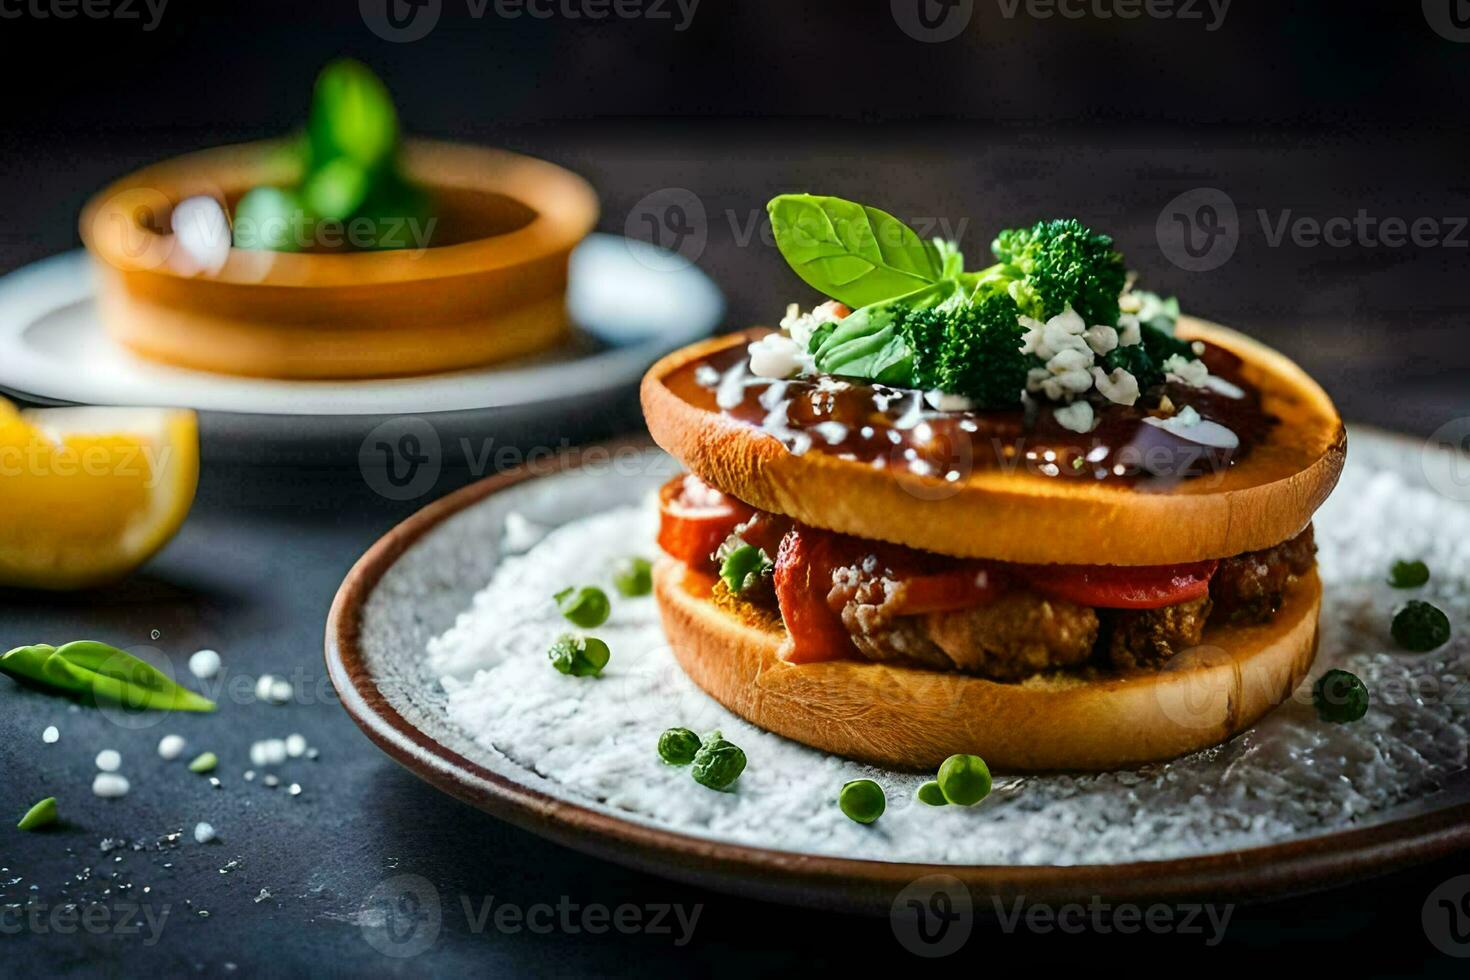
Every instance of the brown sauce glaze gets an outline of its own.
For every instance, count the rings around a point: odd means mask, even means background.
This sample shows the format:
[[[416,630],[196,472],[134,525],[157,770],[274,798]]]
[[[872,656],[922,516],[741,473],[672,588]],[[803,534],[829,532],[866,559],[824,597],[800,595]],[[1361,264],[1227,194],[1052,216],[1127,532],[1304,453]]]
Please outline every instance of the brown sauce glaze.
[[[693,405],[734,418],[768,432],[794,453],[820,452],[877,466],[902,468],[913,474],[953,482],[978,469],[1003,468],[1051,478],[1156,486],[1220,472],[1238,463],[1267,438],[1277,421],[1262,409],[1259,391],[1243,379],[1238,356],[1208,344],[1201,358],[1214,376],[1236,390],[1228,392],[1167,381],[1144,392],[1133,407],[1114,404],[1092,395],[1097,421],[1092,431],[1081,435],[1060,426],[1047,406],[1001,411],[941,411],[930,408],[921,392],[827,376],[778,381],[751,376],[744,343],[684,367],[668,378],[669,388]],[[1177,409],[1192,407],[1203,421],[1230,431],[1238,442],[1232,448],[1204,444],[1144,421],[1171,414],[1161,409],[1166,397]]]

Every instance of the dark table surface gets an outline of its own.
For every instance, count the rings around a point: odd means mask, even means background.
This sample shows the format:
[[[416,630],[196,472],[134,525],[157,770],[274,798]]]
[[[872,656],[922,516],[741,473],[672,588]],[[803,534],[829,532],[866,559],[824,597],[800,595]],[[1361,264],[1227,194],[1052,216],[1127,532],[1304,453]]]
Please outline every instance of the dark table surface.
[[[64,596],[0,593],[0,646],[89,636],[126,646],[156,646],[179,667],[199,647],[219,649],[226,664],[221,709],[214,717],[164,716],[137,728],[0,680],[0,813],[0,938],[4,973],[449,974],[473,970],[520,975],[803,972],[825,967],[916,965],[885,923],[731,898],[601,863],[500,823],[434,791],[378,753],[336,704],[321,661],[322,626],[333,593],[352,562],[395,521],[471,476],[451,469],[423,499],[396,503],[373,495],[355,467],[335,468],[206,465],[195,509],[179,537],[132,579],[107,591]],[[636,231],[672,188],[689,189],[703,206],[703,242],[689,247],[731,296],[731,326],[773,317],[803,293],[750,225],[770,191],[813,188],[882,202],[901,215],[971,223],[965,244],[978,251],[1000,221],[1039,209],[1073,211],[1114,231],[1149,283],[1185,295],[1187,308],[1252,331],[1297,357],[1325,383],[1350,418],[1422,435],[1470,411],[1463,247],[1314,246],[1271,241],[1281,215],[1445,217],[1470,213],[1470,186],[1444,141],[1386,132],[1318,136],[1226,131],[1210,137],[1070,137],[1022,130],[869,126],[861,151],[845,127],[672,122],[500,131],[494,140],[572,164],[605,191],[604,229]],[[1080,933],[1007,927],[982,897],[974,936],[952,962],[1096,963],[1100,954],[1195,955],[1253,964],[1291,944],[1319,944],[1323,968],[1416,976],[1459,967],[1426,940],[1420,913],[1433,887],[1470,869],[1465,856],[1311,896],[1233,908],[1223,939],[1177,931],[1144,940],[1103,923]],[[101,156],[38,140],[17,155],[6,181],[35,191],[11,197],[0,266],[9,269],[73,245],[72,217],[91,188],[131,165],[192,145],[188,132],[117,141]],[[1172,264],[1154,227],[1167,201],[1198,186],[1221,189],[1239,206],[1239,244],[1232,259],[1212,271],[1189,273]],[[590,933],[579,916],[587,907],[699,908],[691,939],[651,929]],[[598,439],[638,427],[637,408],[628,392],[607,412],[544,420],[543,432],[494,433],[503,440]],[[295,732],[321,750],[318,760],[293,760],[280,771],[302,794],[243,780],[250,742]],[[391,921],[419,924],[393,946],[361,911],[386,890],[399,891],[422,878],[431,890]],[[221,789],[156,756],[156,741],[169,731],[219,755]],[[93,757],[104,746],[119,749],[133,790],[119,801],[92,796]],[[18,833],[12,822],[35,798],[59,795],[65,823],[42,836]],[[497,927],[496,908],[563,907],[550,931]],[[262,671],[292,679],[297,694],[287,705],[258,704],[248,692]],[[217,843],[196,845],[191,830],[202,819],[218,829]],[[55,724],[61,741],[45,746],[41,730]],[[9,903],[30,903],[41,912],[19,916]]]

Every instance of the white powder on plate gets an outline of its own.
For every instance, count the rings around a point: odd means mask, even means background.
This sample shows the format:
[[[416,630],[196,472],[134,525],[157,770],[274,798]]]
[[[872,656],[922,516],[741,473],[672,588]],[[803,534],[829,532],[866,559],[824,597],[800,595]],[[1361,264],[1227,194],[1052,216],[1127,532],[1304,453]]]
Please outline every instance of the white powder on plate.
[[[691,834],[790,851],[934,863],[1077,864],[1170,858],[1268,844],[1291,836],[1337,830],[1365,816],[1436,792],[1445,776],[1466,766],[1470,703],[1470,510],[1386,472],[1349,464],[1339,488],[1315,523],[1325,589],[1320,654],[1307,685],[1254,729],[1228,744],[1167,764],[1098,775],[998,776],[992,797],[974,808],[931,808],[912,800],[922,776],[882,771],[820,753],[757,729],[724,710],[683,675],[666,644],[652,598],[614,599],[611,619],[595,631],[613,652],[602,678],[569,678],[550,668],[545,649],[568,627],[549,597],[569,584],[599,584],[615,597],[609,575],[616,559],[635,553],[656,555],[652,508],[614,510],[561,527],[525,555],[507,558],[454,627],[428,643],[429,662],[447,692],[449,718],[477,743],[551,780],[567,798],[605,806],[628,818]],[[721,731],[745,750],[750,764],[732,792],[712,792],[692,782],[687,769],[665,766],[655,753],[659,733],[672,726]],[[1447,613],[1456,631],[1450,643],[1429,654],[1396,653],[1386,629],[1395,606],[1412,597],[1431,599]],[[1342,726],[1319,723],[1310,704],[1310,682],[1333,665],[1353,670],[1369,685],[1374,702],[1363,722]],[[876,778],[888,793],[888,811],[872,826],[857,825],[839,813],[835,798],[844,781],[861,777]],[[1423,557],[1434,576],[1423,590],[1393,590],[1383,583],[1392,560]]]

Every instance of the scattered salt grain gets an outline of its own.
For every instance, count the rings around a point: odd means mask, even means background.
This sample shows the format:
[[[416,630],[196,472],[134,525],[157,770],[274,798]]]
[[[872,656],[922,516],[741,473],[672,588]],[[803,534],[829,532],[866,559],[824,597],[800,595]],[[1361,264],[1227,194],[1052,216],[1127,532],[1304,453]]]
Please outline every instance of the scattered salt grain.
[[[262,888],[253,901],[257,904],[269,900],[272,896],[268,889]]]
[[[276,788],[279,784],[279,778],[273,774],[267,774],[262,781],[265,786],[269,788]]]
[[[92,790],[95,795],[102,798],[117,798],[127,794],[130,788],[130,784],[126,778],[118,773],[104,771],[97,774],[93,781]]]
[[[272,674],[262,674],[257,679],[254,691],[256,699],[260,701],[266,701],[270,699],[272,689],[276,679]]]
[[[291,700],[294,690],[290,682],[282,678],[274,678],[269,693],[269,700],[275,704],[285,704]]]
[[[105,749],[96,754],[95,763],[97,769],[109,773],[115,772],[120,768],[121,762],[120,754],[116,750]]]
[[[292,796],[300,796],[302,789],[299,783],[292,783],[288,788],[288,793]]]
[[[169,734],[160,739],[157,750],[160,757],[166,760],[174,760],[180,756],[186,746],[186,741],[182,736],[175,734]]]
[[[206,822],[198,822],[194,828],[193,835],[197,843],[204,844],[208,843],[217,839],[217,834],[212,825]]]
[[[43,732],[42,738],[44,743],[49,744],[53,744],[57,742],[60,736],[59,729],[55,726],[48,726]]]
[[[205,679],[216,677],[221,667],[221,657],[217,651],[210,649],[202,649],[190,656],[188,663],[189,670],[196,678]]]
[[[287,736],[285,740],[285,746],[286,752],[289,757],[296,758],[300,757],[306,752],[307,746],[305,737],[297,733],[294,733]]]

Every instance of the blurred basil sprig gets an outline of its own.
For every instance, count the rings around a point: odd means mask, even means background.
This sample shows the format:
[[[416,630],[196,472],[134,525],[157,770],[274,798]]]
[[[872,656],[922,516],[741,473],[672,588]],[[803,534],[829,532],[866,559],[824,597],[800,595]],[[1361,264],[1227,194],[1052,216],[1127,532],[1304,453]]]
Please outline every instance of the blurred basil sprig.
[[[400,130],[396,111],[386,87],[367,67],[352,59],[341,59],[328,64],[318,76],[305,131],[292,148],[300,173],[299,181],[288,187],[256,187],[246,193],[235,207],[233,243],[238,248],[296,252],[317,241],[317,231],[322,222],[341,223],[351,248],[374,250],[423,246],[431,226],[429,195],[405,176],[399,162]]]
[[[75,641],[59,647],[43,644],[18,647],[0,656],[0,672],[47,689],[115,703],[131,709],[145,709],[207,712],[215,710],[215,702],[181,686],[147,662],[114,647],[95,641]]]

